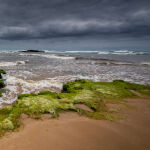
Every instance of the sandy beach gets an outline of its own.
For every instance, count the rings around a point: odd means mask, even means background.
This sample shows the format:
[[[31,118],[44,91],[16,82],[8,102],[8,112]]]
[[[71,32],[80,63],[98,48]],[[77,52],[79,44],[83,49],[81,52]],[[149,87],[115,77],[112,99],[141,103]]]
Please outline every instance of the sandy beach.
[[[114,122],[102,120],[94,120],[79,116],[75,113],[71,112],[62,113],[58,119],[48,119],[47,115],[44,116],[42,120],[35,120],[25,117],[27,116],[22,116],[23,126],[19,130],[19,132],[7,133],[0,141],[0,149],[5,150],[66,150],[125,150],[150,150],[150,145],[149,141],[150,137],[150,132],[149,128],[150,122],[150,99],[128,99],[128,103],[133,107],[129,108],[122,106],[122,110],[121,114],[125,117],[123,120],[116,121]]]

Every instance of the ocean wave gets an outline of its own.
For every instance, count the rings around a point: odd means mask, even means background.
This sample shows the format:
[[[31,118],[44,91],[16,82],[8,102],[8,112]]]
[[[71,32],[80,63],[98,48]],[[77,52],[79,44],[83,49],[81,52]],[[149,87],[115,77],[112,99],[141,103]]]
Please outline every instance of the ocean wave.
[[[55,88],[62,89],[62,83],[60,83],[52,79],[48,79],[36,81],[30,80],[26,80],[15,77],[16,76],[5,75],[4,77],[6,84],[6,88],[5,86],[6,92],[5,94],[4,92],[2,97],[0,97],[0,107],[3,103],[10,104],[16,101],[19,94],[32,93],[39,93],[39,91],[45,90],[49,90],[54,87]]]
[[[75,59],[75,57],[67,56],[61,56],[53,54],[48,55],[50,54],[20,54],[18,55],[27,56],[36,56],[48,58],[57,59],[67,60],[71,59]]]
[[[59,76],[52,78],[47,78],[43,80],[35,80],[37,81],[31,80],[27,80],[16,77],[15,76],[5,75],[4,78],[7,86],[5,87],[6,91],[7,92],[2,94],[4,95],[1,97],[0,98],[0,107],[2,107],[4,103],[5,104],[11,104],[15,102],[16,101],[19,94],[34,93],[39,93],[40,91],[51,90],[54,88],[61,90],[63,85],[63,83],[65,83],[69,81],[73,81],[80,78],[81,79],[89,79],[94,81],[98,81],[100,80],[99,76],[95,75],[96,76],[88,76],[76,75],[72,76],[72,75],[63,76]]]
[[[125,61],[124,62],[120,61],[116,61],[111,59],[99,58],[85,57],[76,57],[76,60],[86,60],[97,61],[95,64],[109,65],[136,65],[134,63]]]
[[[52,78],[47,78],[43,80],[35,80],[37,81],[31,80],[26,80],[13,76],[8,75],[4,75],[4,80],[5,78],[6,85],[5,90],[6,88],[6,93],[3,93],[3,95],[4,96],[0,97],[0,107],[2,107],[4,103],[5,104],[11,104],[15,102],[16,101],[19,94],[34,93],[36,94],[40,92],[41,91],[49,90],[54,91],[51,89],[55,88],[61,90],[63,86],[63,83],[70,81],[72,81],[81,78],[86,79],[90,79],[94,81],[99,81],[99,80],[98,76],[86,76],[78,75],[74,76],[70,75],[64,76],[59,76]]]
[[[0,50],[0,53],[17,53],[21,51],[22,51],[24,50],[19,50],[15,49],[17,50],[13,49],[15,50]]]
[[[110,62],[110,64],[115,65],[133,65],[133,63],[127,62]]]
[[[14,66],[19,65],[23,65],[28,61],[17,61],[15,62],[0,62],[0,66],[4,67],[7,66]]]
[[[67,60],[68,59],[75,59],[75,57],[66,56],[62,56],[52,55],[42,55],[42,57],[50,58],[59,59]]]
[[[57,53],[59,54],[63,53],[61,54],[65,53],[65,54],[69,53],[71,54],[82,53],[88,53],[86,54],[90,53],[88,54],[92,53],[91,54],[93,53],[103,55],[103,54],[105,55],[109,54],[122,55],[142,55],[146,54],[150,55],[150,52],[142,50],[141,51],[133,50],[128,50],[124,49],[126,50],[41,50],[43,51],[48,54],[48,53],[53,54]],[[15,49],[17,50],[0,50],[0,53],[21,53],[22,51],[26,51],[24,50],[19,50]],[[32,54],[28,54],[26,55],[30,55]]]
[[[99,51],[98,54],[103,55],[107,54],[105,55],[109,54],[120,55],[139,55],[150,54],[149,52],[141,52],[143,51],[139,52],[140,51],[136,52],[138,51],[123,50],[116,50],[112,51]]]
[[[100,51],[65,51],[65,53],[98,53]]]
[[[143,62],[139,64],[143,65],[147,65],[150,66],[150,62]]]
[[[6,79],[6,83],[9,84],[17,85],[18,84],[22,85],[24,88],[24,89],[30,89],[30,92],[35,91],[33,90],[39,89],[53,87],[62,88],[62,84],[56,82],[51,79],[40,80],[38,81],[30,80],[26,80],[22,79],[12,76],[7,75]],[[26,93],[26,90],[24,90],[23,94],[24,93]]]

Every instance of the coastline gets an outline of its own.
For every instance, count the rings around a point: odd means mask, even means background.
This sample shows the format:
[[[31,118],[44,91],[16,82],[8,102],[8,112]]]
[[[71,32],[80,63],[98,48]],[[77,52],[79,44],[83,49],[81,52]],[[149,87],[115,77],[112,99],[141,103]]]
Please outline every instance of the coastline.
[[[48,148],[55,149],[66,149],[66,143],[69,144],[67,148],[72,149],[84,149],[88,150],[93,149],[97,150],[101,147],[103,149],[141,149],[143,145],[145,149],[150,148],[149,144],[144,136],[150,136],[147,124],[150,122],[147,115],[149,113],[149,102],[150,86],[133,83],[121,80],[108,81],[100,82],[98,78],[96,82],[86,79],[72,78],[72,74],[66,81],[62,76],[59,77],[63,79],[63,83],[57,81],[57,75],[51,83],[51,79],[46,79],[44,75],[43,80],[35,81],[25,78],[27,77],[32,77],[29,71],[25,71],[27,73],[24,77],[21,73],[19,77],[16,77],[8,72],[8,77],[5,81],[11,85],[10,87],[14,88],[14,85],[19,85],[21,93],[31,93],[29,94],[17,94],[18,98],[16,97],[15,101],[12,106],[7,106],[0,109],[0,133],[2,137],[0,140],[0,148],[9,150],[37,149],[37,150],[42,148],[37,146],[39,142],[42,147],[48,146]],[[93,66],[91,60],[82,60],[70,59],[55,60],[58,58],[52,58],[50,55],[50,60],[48,57],[43,58],[45,64],[45,59],[55,62],[64,63],[68,70],[68,64],[71,62],[74,66],[74,62],[83,64],[87,61],[92,64],[89,68],[95,69],[91,67],[97,66],[96,61]],[[34,66],[29,60],[25,64],[20,61],[16,61],[18,65],[8,67],[8,71],[16,68],[26,67],[29,69],[31,64]],[[57,146],[58,139],[60,142],[61,147]],[[128,136],[134,138],[131,142],[128,137]],[[38,91],[41,87],[43,87],[42,91]],[[107,64],[110,68],[112,64]],[[61,88],[56,89],[56,85]],[[83,132],[85,127],[87,132]],[[137,131],[142,129],[142,133]],[[40,56],[33,55],[35,58]],[[109,141],[110,145],[106,146]],[[42,132],[46,130],[46,134]],[[51,138],[51,142],[47,141]],[[24,72],[21,69],[20,73]],[[26,92],[25,88],[29,89]],[[139,142],[139,145],[134,144]],[[68,132],[68,125],[70,129]],[[49,88],[45,87],[46,84]],[[58,70],[60,69],[58,64]],[[34,89],[31,87],[37,87]],[[143,123],[140,123],[141,119]],[[70,141],[67,141],[69,137]],[[44,139],[41,142],[40,139]],[[33,76],[34,80],[36,77]],[[141,115],[141,117],[136,117]],[[38,67],[37,71],[39,71]],[[29,90],[33,89],[33,91]],[[55,118],[57,119],[50,119]]]
[[[139,98],[144,98],[146,99],[150,97],[150,86],[131,83],[120,80],[116,80],[112,82],[95,82],[85,79],[79,79],[74,81],[64,84],[61,93],[52,92],[48,91],[44,91],[37,94],[32,93],[30,94],[24,94],[18,95],[18,100],[11,106],[7,106],[0,109],[0,133],[2,137],[6,132],[10,131],[14,131],[20,127],[22,123],[20,119],[23,114],[28,116],[29,118],[38,119],[42,119],[43,114],[49,115],[49,118],[58,118],[64,112],[72,111],[77,113],[78,115],[87,117],[88,118],[96,120],[106,120],[115,121],[123,118],[119,115],[121,111],[120,105],[126,106],[128,108],[135,108],[129,105],[126,99],[131,97],[132,99]],[[114,109],[113,106],[118,106]]]
[[[150,0],[47,0],[0,0],[0,104],[0,150],[150,150],[150,43]]]
[[[12,52],[6,50],[5,53],[1,51],[0,54],[0,68],[7,71],[7,75],[3,76],[6,84],[6,92],[2,98],[0,98],[0,107],[10,104],[17,100],[17,95],[21,94],[30,93],[38,93],[42,91],[48,90],[56,92],[61,90],[64,83],[78,79],[87,79],[98,82],[110,82],[114,80],[122,80],[134,83],[150,85],[150,80],[149,76],[150,72],[150,68],[149,63],[150,59],[149,54],[141,53],[134,52],[131,55],[130,51],[116,51],[104,54],[98,54],[103,51],[44,51],[44,53],[38,52],[24,52],[12,50]]]

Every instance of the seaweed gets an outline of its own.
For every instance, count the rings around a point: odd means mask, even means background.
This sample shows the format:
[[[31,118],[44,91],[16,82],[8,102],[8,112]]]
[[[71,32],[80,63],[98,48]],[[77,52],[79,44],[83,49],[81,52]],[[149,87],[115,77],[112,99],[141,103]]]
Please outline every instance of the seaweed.
[[[31,117],[35,119],[39,119],[41,114],[51,114],[52,118],[55,118],[59,116],[59,114],[65,111],[72,111],[76,112],[80,115],[83,115],[93,119],[115,120],[114,112],[116,111],[111,111],[107,108],[107,104],[110,103],[122,104],[124,99],[130,97],[139,97],[134,93],[130,91],[133,90],[141,93],[142,94],[147,94],[150,90],[150,86],[131,83],[120,80],[116,80],[112,82],[93,82],[89,80],[79,79],[79,80],[68,82],[63,85],[62,93],[58,93],[47,91],[43,91],[37,94],[32,93],[30,94],[22,94],[18,96],[18,100],[16,102],[13,106],[8,106],[0,109],[0,134],[3,135],[7,131],[12,131],[16,129],[20,126],[20,118],[21,114],[26,114]],[[79,108],[74,104],[83,104],[92,109],[93,111],[84,110],[84,109]],[[107,101],[104,100],[107,99]]]
[[[1,89],[5,87],[5,84],[2,78],[2,74],[6,74],[6,72],[4,70],[0,69],[0,97],[2,96],[2,92],[3,92]]]

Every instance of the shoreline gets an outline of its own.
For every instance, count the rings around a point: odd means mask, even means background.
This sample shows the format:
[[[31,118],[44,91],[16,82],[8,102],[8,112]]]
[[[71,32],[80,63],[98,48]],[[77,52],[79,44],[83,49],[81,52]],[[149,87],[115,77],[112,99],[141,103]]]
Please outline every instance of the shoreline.
[[[36,94],[32,93],[18,95],[17,101],[11,106],[6,106],[0,109],[0,149],[15,150],[22,150],[29,149],[35,150],[48,149],[63,150],[68,149],[77,150],[75,149],[84,150],[88,150],[95,149],[93,150],[106,149],[114,150],[127,149],[140,149],[144,146],[144,150],[148,150],[150,147],[147,136],[150,137],[150,132],[149,128],[150,120],[149,116],[150,112],[150,86],[132,83],[121,80],[115,80],[112,82],[95,82],[85,79],[77,79],[77,80],[68,82],[63,85],[61,92],[58,93],[49,91],[43,91]],[[131,142],[129,138],[132,138]]]
[[[59,93],[48,91],[44,91],[37,94],[32,93],[30,94],[24,94],[18,95],[18,100],[11,106],[7,106],[0,109],[0,135],[2,135],[8,131],[13,131],[19,127],[21,123],[19,120],[22,114],[25,114],[32,118],[40,119],[42,114],[50,114],[52,118],[58,118],[62,112],[71,110],[75,112],[80,115],[85,116],[92,119],[99,120],[108,120],[113,121],[119,119],[114,115],[121,110],[117,109],[109,108],[108,105],[116,104],[120,105],[124,105],[130,107],[124,99],[129,98],[140,98],[141,96],[146,98],[150,96],[150,86],[143,85],[127,82],[120,80],[115,80],[112,82],[95,82],[85,79],[79,79],[74,81],[64,84],[61,92]]]

